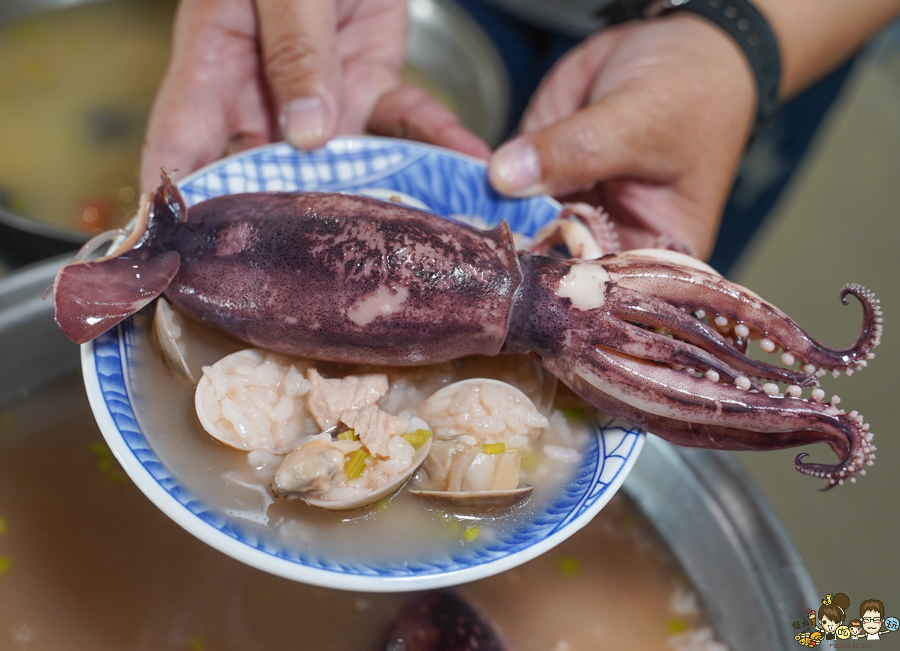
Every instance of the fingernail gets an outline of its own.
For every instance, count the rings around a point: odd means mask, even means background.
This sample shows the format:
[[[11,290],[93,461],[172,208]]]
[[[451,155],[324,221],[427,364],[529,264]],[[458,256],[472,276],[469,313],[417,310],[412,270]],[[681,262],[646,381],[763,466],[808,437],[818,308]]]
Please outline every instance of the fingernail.
[[[286,105],[281,117],[280,122],[284,136],[291,144],[300,149],[307,149],[323,145],[322,139],[326,132],[328,117],[328,110],[324,101],[320,97],[312,96],[294,99]]]
[[[505,144],[496,151],[491,162],[491,179],[496,189],[504,193],[519,196],[523,196],[535,194],[542,192],[540,159],[536,150],[531,143],[523,139],[518,139]]]

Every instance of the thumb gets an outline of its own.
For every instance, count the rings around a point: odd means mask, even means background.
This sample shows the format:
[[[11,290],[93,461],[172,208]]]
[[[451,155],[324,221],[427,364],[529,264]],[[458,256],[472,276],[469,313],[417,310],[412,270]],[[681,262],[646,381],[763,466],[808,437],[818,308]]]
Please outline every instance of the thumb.
[[[542,193],[563,195],[590,188],[599,182],[613,178],[634,176],[650,182],[668,181],[669,173],[660,153],[666,149],[664,142],[672,138],[660,133],[655,120],[642,117],[644,104],[625,92],[612,94],[547,127],[518,137],[502,146],[494,154],[489,165],[489,178],[495,189],[504,194],[521,197]]]
[[[256,0],[262,65],[269,84],[275,111],[284,136],[294,146],[301,149],[312,149],[325,144],[335,131],[339,120],[340,106],[340,81],[341,71],[336,42],[337,19],[333,0]]]

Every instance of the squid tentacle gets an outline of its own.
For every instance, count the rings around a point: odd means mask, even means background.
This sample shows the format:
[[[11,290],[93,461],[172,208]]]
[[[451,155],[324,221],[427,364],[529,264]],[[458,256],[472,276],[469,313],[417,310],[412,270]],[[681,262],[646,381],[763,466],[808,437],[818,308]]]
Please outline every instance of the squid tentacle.
[[[729,344],[725,337],[705,323],[661,300],[646,296],[642,296],[634,292],[617,287],[609,292],[610,299],[615,299],[611,308],[614,315],[622,319],[664,329],[679,339],[692,344],[711,354],[720,356],[735,369],[744,375],[781,381],[803,387],[816,383],[814,377],[797,371],[776,366],[746,357],[738,346]],[[736,375],[732,375],[729,379],[735,379]]]
[[[563,257],[573,257],[585,259],[594,259],[609,254],[618,253],[621,249],[618,233],[608,214],[603,209],[584,203],[565,204],[557,218],[547,224],[535,235],[534,242],[530,252],[534,254],[547,255],[555,255],[557,246],[562,245],[566,251]]]
[[[736,325],[743,325],[788,352],[811,372],[821,369],[842,371],[859,369],[872,357],[871,350],[880,343],[882,331],[880,305],[873,293],[856,284],[846,285],[841,292],[841,301],[846,304],[846,294],[852,294],[861,302],[864,311],[862,328],[854,344],[842,349],[828,347],[812,338],[796,323],[780,310],[769,304],[752,292],[709,271],[698,268],[674,268],[648,256],[622,255],[622,261],[609,264],[609,270],[621,285],[645,295],[658,298],[693,311],[714,309],[710,316],[723,318],[723,326],[733,330]]]
[[[682,294],[671,299],[674,305],[666,303],[663,278],[644,282],[656,285],[654,292],[645,287],[643,295],[635,295],[633,287],[622,291],[623,276],[642,273],[626,265],[627,255],[593,261],[568,261],[522,256],[521,263],[525,281],[514,310],[506,348],[511,352],[530,352],[583,398],[600,409],[680,445],[737,450],[779,449],[824,441],[839,458],[838,464],[803,464],[801,454],[794,463],[798,471],[836,484],[852,478],[875,458],[871,432],[855,412],[848,415],[831,403],[822,402],[821,390],[814,390],[812,398],[800,398],[800,388],[793,385],[785,396],[774,383],[761,387],[747,378],[725,384],[721,374],[699,376],[670,364],[677,354],[700,356],[677,336],[699,336],[704,344],[717,341],[714,351],[699,351],[717,357],[724,369],[739,353],[707,326],[679,309],[686,299]],[[678,286],[684,277],[693,277],[696,285],[725,282],[698,269],[666,265]],[[620,318],[665,327],[673,337],[662,336]],[[716,304],[710,296],[696,309],[707,309]],[[780,328],[796,328],[785,315],[778,317],[789,323],[774,325]],[[872,295],[860,292],[870,306],[875,306]],[[781,315],[775,309],[765,305],[767,316]],[[862,351],[877,340],[854,347]],[[673,354],[663,354],[667,341]]]
[[[626,321],[612,320],[594,339],[594,345],[617,351],[640,359],[695,369],[702,372],[714,371],[718,378],[733,381],[743,374],[706,351],[692,344],[677,340],[640,327]],[[751,388],[761,390],[761,385],[751,379]]]
[[[841,304],[847,305],[846,295],[851,294],[861,303],[864,313],[863,324],[856,342],[848,348],[839,350],[825,349],[834,354],[841,355],[841,357],[851,360],[848,364],[850,371],[855,368],[865,367],[867,359],[871,359],[875,355],[870,350],[880,344],[883,328],[882,324],[883,318],[880,302],[871,291],[856,283],[849,283],[843,287],[840,293]]]
[[[705,418],[699,414],[694,403],[679,405],[679,391],[694,383],[697,393],[709,394],[708,383],[682,372],[664,369],[656,377],[661,385],[679,387],[661,394],[654,391],[655,409],[649,412],[644,404],[629,399],[630,395],[615,395],[607,389],[610,370],[620,370],[624,363],[608,364],[610,356],[592,355],[598,351],[594,349],[576,360],[566,359],[543,364],[553,371],[556,365],[568,369],[567,384],[582,397],[606,411],[678,445],[729,450],[776,450],[822,442],[827,444],[840,460],[835,464],[802,463],[806,453],[798,454],[793,465],[800,473],[830,482],[826,488],[854,480],[857,472],[865,474],[865,467],[874,463],[876,447],[871,443],[873,437],[861,416],[844,412],[831,404],[787,397],[774,399],[764,394],[746,392],[720,384],[720,397],[707,406]],[[689,412],[690,420],[679,419],[671,414]],[[750,424],[755,431],[747,432]],[[681,375],[676,381],[672,376]]]

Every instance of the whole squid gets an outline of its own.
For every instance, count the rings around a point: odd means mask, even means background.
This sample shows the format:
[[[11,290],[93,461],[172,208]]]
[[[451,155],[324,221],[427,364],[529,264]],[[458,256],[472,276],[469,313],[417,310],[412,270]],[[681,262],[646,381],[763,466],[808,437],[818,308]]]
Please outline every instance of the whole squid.
[[[783,312],[689,256],[665,250],[630,251],[587,260],[517,252],[507,224],[483,231],[391,202],[343,194],[315,193],[262,193],[222,196],[187,208],[177,188],[163,175],[162,184],[140,212],[138,224],[115,253],[97,260],[81,260],[62,268],[54,284],[56,319],[63,332],[77,343],[89,342],[163,293],[180,312],[252,345],[281,353],[337,362],[395,365],[436,363],[474,354],[526,353],[535,358],[593,406],[680,445],[733,450],[771,450],[825,441],[840,458],[835,465],[802,462],[804,453],[794,459],[797,471],[824,479],[829,486],[851,479],[875,458],[869,427],[856,412],[846,413],[818,387],[817,378],[825,372],[851,372],[865,366],[881,336],[881,311],[873,293],[853,283],[840,290],[843,303],[850,293],[863,304],[863,327],[854,345],[840,350],[819,344]],[[780,354],[781,366],[747,357],[750,339],[758,339],[763,350]]]

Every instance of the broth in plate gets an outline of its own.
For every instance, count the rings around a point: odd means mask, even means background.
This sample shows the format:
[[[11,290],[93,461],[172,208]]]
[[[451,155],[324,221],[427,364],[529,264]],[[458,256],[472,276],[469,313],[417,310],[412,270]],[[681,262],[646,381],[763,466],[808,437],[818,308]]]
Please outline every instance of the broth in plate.
[[[423,560],[423,554],[452,557],[455,552],[489,544],[499,537],[508,537],[543,510],[575,472],[582,453],[593,437],[597,414],[568,392],[562,392],[564,412],[552,407],[558,381],[528,357],[468,358],[445,364],[408,368],[352,367],[313,361],[309,363],[326,377],[339,377],[354,373],[387,372],[392,390],[377,403],[394,414],[417,404],[442,387],[469,377],[491,377],[515,385],[550,415],[550,425],[539,438],[533,453],[524,456],[521,480],[535,487],[529,497],[511,508],[470,509],[415,496],[403,489],[373,504],[348,511],[333,511],[308,505],[302,500],[275,499],[268,488],[272,481],[275,467],[253,468],[255,457],[214,440],[202,427],[196,413],[194,387],[170,369],[150,336],[148,310],[134,317],[134,334],[130,352],[134,376],[131,383],[136,414],[143,433],[162,463],[195,496],[264,540],[338,563],[363,557],[389,564]],[[186,319],[182,323],[189,367],[197,369],[245,345],[213,333]],[[569,451],[575,458],[556,460],[542,453],[546,445]]]

